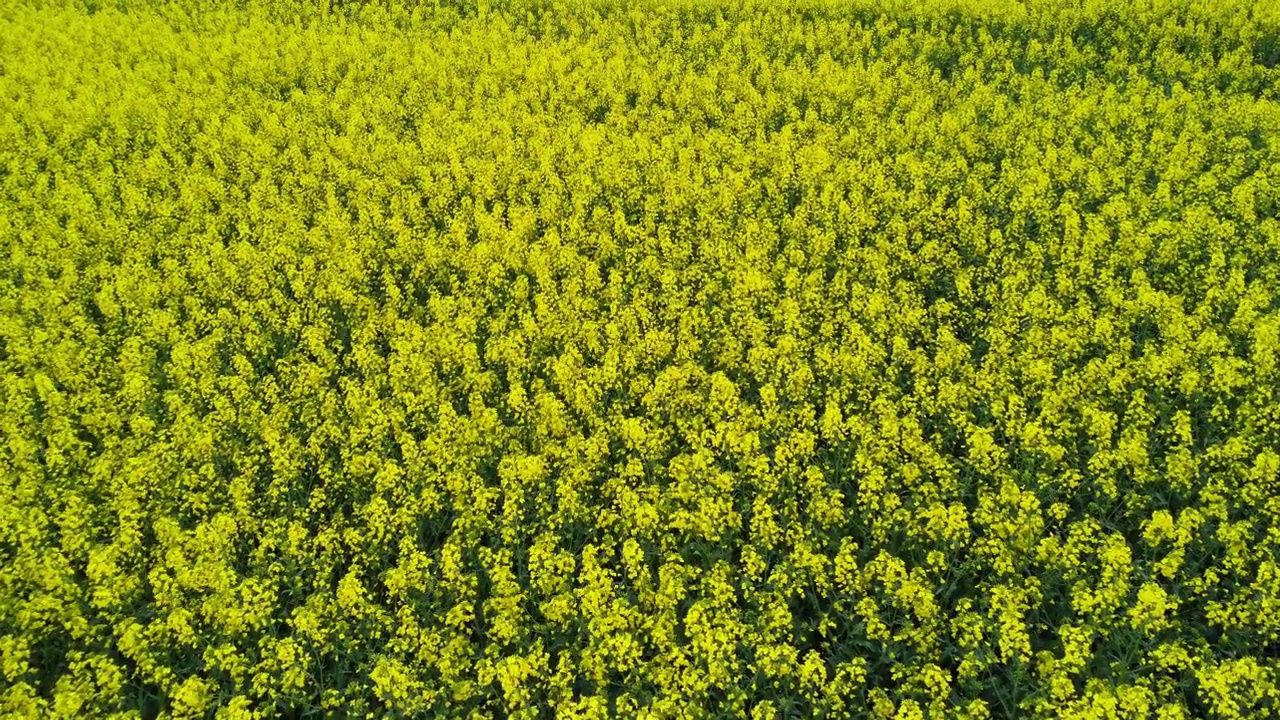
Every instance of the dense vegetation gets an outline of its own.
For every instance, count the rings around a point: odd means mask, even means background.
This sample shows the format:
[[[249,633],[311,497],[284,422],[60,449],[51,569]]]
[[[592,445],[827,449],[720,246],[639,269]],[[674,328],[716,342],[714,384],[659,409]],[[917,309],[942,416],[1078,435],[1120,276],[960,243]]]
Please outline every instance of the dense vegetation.
[[[304,6],[22,1],[0,9],[0,712],[21,716],[252,716],[1082,718],[1276,717],[1280,696],[1280,3],[1220,1],[674,1]]]

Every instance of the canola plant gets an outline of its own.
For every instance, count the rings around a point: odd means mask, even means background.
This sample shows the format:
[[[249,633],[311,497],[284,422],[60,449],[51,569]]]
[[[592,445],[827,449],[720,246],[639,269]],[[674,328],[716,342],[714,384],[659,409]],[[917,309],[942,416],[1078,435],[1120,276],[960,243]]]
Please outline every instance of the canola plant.
[[[0,713],[8,717],[882,718],[1268,718],[1280,712],[1280,3],[1250,0],[542,0],[342,3],[15,0],[0,11]]]

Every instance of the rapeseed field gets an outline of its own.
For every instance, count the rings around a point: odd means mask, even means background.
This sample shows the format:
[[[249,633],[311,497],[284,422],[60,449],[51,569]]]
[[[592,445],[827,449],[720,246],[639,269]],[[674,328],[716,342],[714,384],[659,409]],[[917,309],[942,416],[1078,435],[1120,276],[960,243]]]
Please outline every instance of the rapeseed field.
[[[0,716],[20,718],[880,718],[1276,718],[1280,700],[1280,3],[1258,0],[532,0],[401,1],[9,0],[0,11]]]

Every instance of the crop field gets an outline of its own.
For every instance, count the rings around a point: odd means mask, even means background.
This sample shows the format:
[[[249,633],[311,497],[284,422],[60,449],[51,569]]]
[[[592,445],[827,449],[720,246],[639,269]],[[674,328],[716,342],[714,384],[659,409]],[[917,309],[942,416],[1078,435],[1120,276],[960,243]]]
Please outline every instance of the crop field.
[[[1251,719],[1280,717],[1280,3],[1258,0],[501,0],[342,2],[15,0],[0,3],[0,718],[879,718]]]

